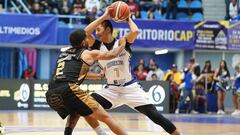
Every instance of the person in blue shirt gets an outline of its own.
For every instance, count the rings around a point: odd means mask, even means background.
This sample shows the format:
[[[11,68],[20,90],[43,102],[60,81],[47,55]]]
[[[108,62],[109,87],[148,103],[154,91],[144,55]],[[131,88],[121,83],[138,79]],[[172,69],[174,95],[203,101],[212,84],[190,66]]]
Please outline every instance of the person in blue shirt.
[[[181,97],[176,110],[175,113],[179,113],[180,108],[182,108],[183,107],[185,102],[189,100],[190,101],[190,105],[187,110],[187,112],[196,113],[193,109],[194,108],[193,95],[192,91],[194,84],[195,79],[196,81],[196,75],[189,70],[189,68],[184,68],[183,78],[182,89],[182,97]]]

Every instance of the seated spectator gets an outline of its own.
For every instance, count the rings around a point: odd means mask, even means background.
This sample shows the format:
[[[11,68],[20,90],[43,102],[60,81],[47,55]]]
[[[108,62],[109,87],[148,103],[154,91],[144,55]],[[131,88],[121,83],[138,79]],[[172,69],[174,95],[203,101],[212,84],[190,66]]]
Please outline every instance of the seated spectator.
[[[166,19],[170,19],[170,15],[172,12],[172,19],[174,19],[175,20],[176,18],[178,7],[177,3],[178,5],[178,0],[169,0],[166,11]]]
[[[149,62],[146,68],[148,72],[153,69],[156,64],[155,60],[152,58],[149,60]]]
[[[141,63],[139,66],[138,64],[138,69],[135,71],[134,72],[136,75],[138,80],[146,80],[147,74],[147,70],[145,70],[143,65]]]
[[[153,69],[148,72],[146,80],[149,81],[153,80],[152,79],[152,75],[155,74],[157,75],[158,80],[162,80],[164,76],[164,72],[159,68],[158,67],[156,64],[151,68]]]
[[[156,74],[152,74],[151,76],[151,80],[154,81],[159,80],[158,76]]]
[[[92,12],[87,12],[87,19],[86,17],[87,21],[86,23],[88,24],[95,20],[98,15],[97,7],[95,6],[94,6],[91,11]]]
[[[140,10],[148,11],[150,8],[150,6],[152,2],[152,0],[140,0]]]
[[[70,8],[71,10],[70,4],[70,2],[69,4],[67,0],[63,0],[59,7],[60,7],[60,14],[65,15],[69,15],[70,13]],[[60,20],[66,23],[69,23],[69,19],[67,18],[61,18]]]
[[[227,20],[231,19],[230,18],[229,11],[230,0],[225,0],[226,10],[226,15],[224,19]]]
[[[36,79],[36,76],[35,72],[32,68],[32,66],[28,66],[28,67],[24,72],[22,78],[26,80],[29,80]]]
[[[85,8],[86,8],[88,12],[92,12],[93,7],[96,7],[97,9],[97,15],[99,13],[100,9],[100,4],[99,0],[86,0],[85,3]]]
[[[165,0],[154,0],[154,3],[156,7],[156,10],[160,12],[161,13],[162,6],[162,2]]]
[[[73,11],[72,11],[74,15],[80,15],[85,16],[87,13],[87,11],[85,7],[84,6],[84,5],[81,0],[76,0],[73,4]]]
[[[148,16],[147,16],[149,20],[154,20],[155,19],[154,12],[152,12],[151,9],[148,13]]]
[[[236,18],[238,15],[238,9],[237,0],[232,0],[229,5],[229,14],[230,20]]]
[[[33,4],[31,12],[35,14],[38,13],[42,13],[42,11],[41,6],[39,2],[37,2],[33,3]]]
[[[144,67],[144,69],[146,69],[145,64],[145,62],[143,58],[140,58],[137,66],[133,68],[135,69],[132,71],[136,71],[138,69],[138,65],[142,64]]]
[[[127,3],[130,9],[131,16],[134,20],[134,18],[139,18],[139,8],[138,4],[133,1],[135,0],[129,0],[129,2]]]

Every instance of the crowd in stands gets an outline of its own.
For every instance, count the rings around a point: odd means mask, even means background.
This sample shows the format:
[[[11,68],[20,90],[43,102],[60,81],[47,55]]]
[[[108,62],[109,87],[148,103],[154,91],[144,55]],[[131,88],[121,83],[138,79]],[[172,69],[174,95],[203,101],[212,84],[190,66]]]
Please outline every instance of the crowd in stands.
[[[191,16],[195,13],[202,13],[202,9],[201,0],[129,0],[124,0],[129,6],[133,18],[150,19],[159,19],[157,20],[166,19],[189,20],[191,20]],[[35,14],[52,14],[73,15],[77,15],[86,16],[87,20],[86,24],[90,22],[103,13],[104,8],[117,0],[43,0],[45,1],[39,0],[23,0],[26,5],[31,12]],[[13,0],[16,4],[22,13],[26,12],[22,5],[16,0]],[[10,12],[16,12],[13,7],[7,10]],[[198,3],[198,7],[194,6],[195,1]],[[65,19],[64,22],[68,23],[68,20]],[[9,1],[8,5],[12,6]],[[203,17],[197,19],[203,19]],[[3,0],[2,1],[3,4]]]
[[[225,92],[233,89],[233,96],[234,100],[237,96],[237,93],[240,94],[240,63],[235,66],[235,74],[231,78],[226,61],[221,60],[217,69],[212,69],[211,62],[210,60],[207,60],[202,70],[201,70],[199,65],[193,57],[186,65],[183,70],[179,71],[177,65],[173,64],[171,68],[165,72],[161,70],[159,66],[156,63],[154,59],[150,59],[146,67],[144,60],[140,59],[137,67],[134,68],[134,72],[138,80],[157,80],[170,81],[171,87],[169,92],[170,96],[170,112],[181,113],[179,112],[196,113],[203,113],[207,112],[206,107],[207,102],[206,93],[215,93],[217,96],[217,114],[221,115],[225,114],[223,105],[224,107]],[[240,107],[240,105],[235,99],[234,103],[236,110],[231,115],[240,115],[240,111],[236,104]],[[233,79],[234,84],[230,84],[228,80]]]

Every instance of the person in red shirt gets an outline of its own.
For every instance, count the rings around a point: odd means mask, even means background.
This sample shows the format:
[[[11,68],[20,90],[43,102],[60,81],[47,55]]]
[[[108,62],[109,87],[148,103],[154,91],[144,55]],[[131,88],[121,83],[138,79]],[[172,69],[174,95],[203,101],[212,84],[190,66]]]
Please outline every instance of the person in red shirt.
[[[28,66],[28,68],[24,71],[23,75],[23,79],[28,80],[35,79],[36,77],[35,71],[32,69],[32,66]]]
[[[139,18],[139,8],[138,4],[133,1],[135,0],[129,0],[129,2],[127,3],[130,9],[130,12],[133,18]]]
[[[141,64],[139,64],[138,67],[139,68],[135,71],[134,72],[136,75],[138,80],[146,80],[147,75],[147,71],[145,70],[143,65]]]

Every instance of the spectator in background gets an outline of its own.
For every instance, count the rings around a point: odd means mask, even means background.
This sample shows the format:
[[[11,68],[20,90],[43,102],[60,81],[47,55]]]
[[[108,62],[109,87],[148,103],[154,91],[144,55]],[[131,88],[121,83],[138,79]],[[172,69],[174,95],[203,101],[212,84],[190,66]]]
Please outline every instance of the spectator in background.
[[[176,17],[178,8],[177,3],[178,5],[178,0],[169,0],[166,11],[166,19],[170,19],[170,15],[172,12],[172,19],[174,19],[175,21]]]
[[[34,4],[33,2],[32,10],[31,11],[33,14],[42,13],[42,11],[41,6],[39,2],[35,2]]]
[[[36,79],[36,75],[34,69],[33,71],[32,66],[28,66],[28,67],[23,73],[23,74],[22,78],[26,80],[29,80]]]
[[[201,70],[200,72],[200,67],[199,63],[197,63],[195,58],[191,58],[189,62],[189,66],[188,64],[189,67],[188,67],[190,71],[194,73],[197,77],[200,76]]]
[[[149,60],[149,62],[146,68],[149,73],[150,70],[154,70],[153,69],[156,64],[155,60],[152,58]]]
[[[237,17],[238,15],[238,9],[237,0],[231,0],[230,4],[229,5],[229,16],[230,18],[229,19],[231,20]]]
[[[60,9],[59,7],[60,11],[59,10],[60,14],[65,15],[69,15],[70,13],[71,7],[69,2],[67,1],[69,0],[63,0],[61,4],[59,5]],[[61,18],[59,19],[65,23],[69,23],[69,19],[67,18]]]
[[[141,64],[139,64],[138,67],[139,68],[135,71],[134,72],[136,75],[138,80],[146,80],[147,74],[147,70],[145,70],[143,65]]]
[[[235,72],[236,72],[234,76],[233,89],[233,98],[232,96],[234,107],[235,107],[235,111],[230,115],[235,116],[240,116],[240,64],[239,64],[235,66]]]
[[[156,74],[152,74],[151,76],[151,80],[154,81],[155,81],[159,80],[158,76]]]
[[[229,8],[230,0],[225,0],[226,9],[226,13],[225,20],[229,20],[230,18],[229,12]]]
[[[203,88],[201,89],[206,90],[211,91],[212,87],[213,79],[214,72],[211,67],[213,66],[211,66],[211,62],[212,61],[208,60],[204,62],[206,63],[205,64],[203,69],[200,75],[197,79],[196,82],[197,82],[196,85],[200,88],[198,89]]]
[[[207,99],[205,93],[205,91],[211,92],[212,89],[213,77],[214,72],[211,67],[211,62],[212,61],[208,60],[204,62],[206,63],[205,64],[203,70],[202,70],[200,75],[197,79],[196,82],[195,91],[196,89],[195,104],[195,110],[201,113],[202,113],[206,112],[205,108],[206,108]]]
[[[148,12],[148,16],[147,16],[149,20],[154,20],[155,19],[154,12],[153,10],[149,10]]]
[[[177,69],[177,65],[175,64],[173,64],[171,70],[170,70],[167,72],[166,73],[164,76],[164,79],[162,80],[166,81],[168,76],[171,74],[173,77],[173,81],[178,85],[180,85],[182,81],[182,77],[181,79],[182,76],[181,71],[180,73]]]
[[[153,0],[140,0],[140,10],[148,11],[150,8],[152,1]]]
[[[138,69],[138,65],[142,64],[144,67],[144,69],[146,69],[145,64],[145,62],[143,58],[140,58],[137,66],[135,68],[134,66],[134,71]]]
[[[97,9],[97,15],[99,13],[100,9],[100,4],[99,0],[86,0],[85,3],[85,8],[86,8],[88,12],[92,12],[93,7],[96,7]]]
[[[127,3],[130,9],[131,16],[133,19],[138,18],[139,18],[139,5],[138,4],[133,1],[135,0],[129,0],[129,2]]]
[[[189,100],[190,101],[190,105],[186,108],[188,113],[196,113],[196,111],[194,111],[194,103],[192,89],[193,91],[194,82],[196,79],[196,75],[188,68],[184,68],[184,73],[182,79],[183,77],[183,84],[184,82],[182,92],[183,94],[179,101],[178,106],[175,112],[177,114],[178,114],[180,109],[184,106],[185,102]]]
[[[164,72],[155,64],[152,68],[152,70],[150,70],[147,74],[146,80],[149,81],[153,80],[152,79],[152,75],[155,74],[157,75],[158,80],[162,80],[164,76]]]
[[[223,110],[223,105],[225,96],[225,92],[228,88],[228,80],[230,79],[230,75],[227,65],[226,61],[222,60],[220,63],[219,68],[215,70],[214,77],[215,83],[215,87],[214,85],[216,92],[217,90],[217,100],[218,110],[217,114],[220,115],[222,115],[226,113]]]
[[[153,0],[153,2],[155,5],[156,6],[156,10],[160,12],[161,14],[162,2],[165,0]]]
[[[170,113],[174,113],[177,107],[177,103],[179,99],[180,94],[178,88],[178,84],[177,86],[176,82],[173,81],[173,76],[174,75],[170,74],[167,76],[167,80],[165,81],[169,81],[170,85],[170,92],[169,90],[170,98]]]
[[[98,15],[98,11],[96,10],[98,10],[96,6],[92,7],[92,8],[91,12],[87,12],[87,22],[86,23],[88,24],[95,20]]]
[[[85,7],[84,6],[83,2],[80,0],[76,0],[73,4],[73,11],[72,11],[74,15],[80,15],[85,16],[87,13],[87,11]]]

